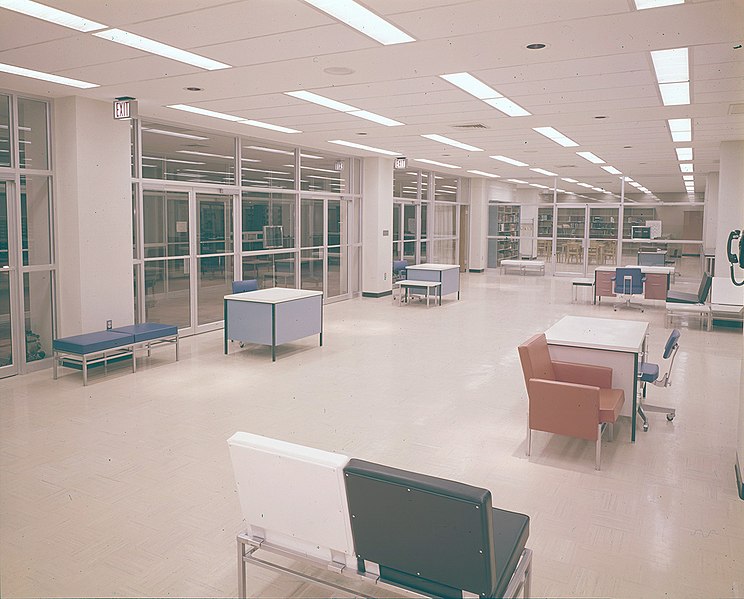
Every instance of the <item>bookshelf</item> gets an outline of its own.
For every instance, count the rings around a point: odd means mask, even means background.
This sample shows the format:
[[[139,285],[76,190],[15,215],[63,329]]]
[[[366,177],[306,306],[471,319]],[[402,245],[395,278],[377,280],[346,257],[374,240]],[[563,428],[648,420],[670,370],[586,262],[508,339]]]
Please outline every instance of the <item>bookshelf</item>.
[[[656,215],[656,209],[652,207],[646,207],[642,208],[638,207],[625,207],[623,217],[623,239],[632,239],[632,226],[644,226],[647,220],[657,220]]]

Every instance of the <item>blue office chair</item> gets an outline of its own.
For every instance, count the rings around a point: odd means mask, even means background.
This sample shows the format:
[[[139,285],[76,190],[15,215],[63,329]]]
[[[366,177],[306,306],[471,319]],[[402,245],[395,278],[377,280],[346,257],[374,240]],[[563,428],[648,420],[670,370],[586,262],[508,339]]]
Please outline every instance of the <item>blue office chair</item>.
[[[396,289],[400,294],[400,288],[397,284],[398,282],[406,279],[407,274],[406,269],[409,263],[405,260],[394,260],[392,264],[392,297],[395,302],[396,296]]]
[[[642,272],[640,268],[616,268],[615,276],[611,279],[615,282],[614,292],[623,297],[623,303],[619,304],[621,307],[634,308],[638,308],[642,313],[644,310],[643,306],[636,304],[631,304],[632,295],[643,295],[644,291],[645,276]],[[615,312],[618,308],[617,302],[614,307]]]
[[[258,290],[258,284],[256,279],[251,279],[249,280],[241,280],[232,282],[232,292],[233,294],[246,292]]]
[[[641,363],[639,369],[639,379],[641,383],[642,391],[642,395],[639,399],[637,411],[643,422],[643,430],[647,432],[649,427],[646,412],[653,412],[666,413],[667,420],[671,422],[674,418],[677,411],[673,408],[644,404],[647,384],[650,383],[660,387],[666,387],[671,386],[671,374],[675,357],[679,347],[678,343],[680,336],[680,330],[674,329],[671,333],[667,341],[664,349],[663,358],[669,361],[669,366],[667,372],[659,379],[660,368],[658,364],[647,362]]]

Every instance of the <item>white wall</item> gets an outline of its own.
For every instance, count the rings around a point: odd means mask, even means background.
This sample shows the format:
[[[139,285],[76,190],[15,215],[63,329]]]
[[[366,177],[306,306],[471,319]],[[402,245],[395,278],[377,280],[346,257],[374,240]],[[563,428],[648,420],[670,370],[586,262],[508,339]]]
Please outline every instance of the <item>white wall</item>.
[[[63,336],[104,329],[109,318],[117,326],[132,324],[134,319],[132,269],[132,213],[130,159],[130,121],[113,121],[111,103],[68,96],[54,101],[55,211],[57,218],[58,282],[58,335]]]
[[[393,171],[393,160],[384,158],[365,158],[363,162],[363,202],[362,206],[363,218],[362,240],[363,244],[362,291],[363,295],[378,296],[391,292],[392,256]]]

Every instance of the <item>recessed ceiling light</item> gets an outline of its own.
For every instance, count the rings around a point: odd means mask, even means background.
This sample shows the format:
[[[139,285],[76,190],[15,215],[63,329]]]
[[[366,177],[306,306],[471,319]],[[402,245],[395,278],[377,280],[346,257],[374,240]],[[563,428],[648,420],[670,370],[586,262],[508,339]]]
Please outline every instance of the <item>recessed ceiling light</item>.
[[[400,126],[404,124],[400,122],[341,102],[304,90],[297,90],[299,91],[286,92],[284,94],[328,108],[388,126]]]
[[[201,136],[159,129],[156,128],[142,127],[142,131],[150,133],[188,139],[203,141],[203,140],[207,140],[210,138]]]
[[[198,92],[203,91],[203,88],[199,87],[191,86],[190,86],[182,88],[186,91],[194,92]]]
[[[83,32],[88,32],[107,28],[107,26],[88,19],[29,0],[0,0],[0,8],[4,8],[43,20]]]
[[[540,49],[544,49],[547,45],[543,43],[531,43],[526,46],[527,49],[535,50]]]
[[[360,136],[366,136],[367,134],[367,132],[357,132],[356,134]]]
[[[234,160],[234,156],[226,155],[222,155],[197,151],[185,150],[177,150],[177,153],[181,153],[191,155],[203,156],[221,158],[232,160]]]
[[[606,162],[591,152],[585,151],[576,152],[576,154],[589,161],[595,164],[603,164]]]
[[[677,157],[679,161],[689,161],[693,160],[693,151],[691,147],[687,147],[683,148],[676,148]]]
[[[536,127],[538,128],[533,128],[533,130],[547,137],[553,141],[564,147],[574,147],[580,145],[552,127]]]
[[[592,188],[592,186],[586,183],[577,183],[578,186],[581,186],[587,188]]]
[[[255,120],[245,119],[238,122],[242,124],[265,129],[286,133],[301,133],[301,131],[294,129],[277,125]]]
[[[687,181],[691,181],[694,179],[694,175],[683,175],[683,180]]]
[[[88,89],[98,87],[100,85],[83,81],[51,74],[6,64],[0,62],[0,72],[41,80],[82,89]]]
[[[532,114],[508,98],[504,97],[497,98],[487,99],[483,101],[509,116],[528,116]]]
[[[231,68],[231,65],[223,63],[153,40],[118,29],[110,29],[92,34],[95,36],[141,50],[150,53],[181,62],[207,70],[215,70]]]
[[[355,72],[353,69],[346,67],[329,67],[322,70],[326,73],[333,75],[349,75]]]
[[[607,172],[611,174],[613,174],[617,175],[621,174],[621,171],[612,166],[602,166],[601,168]]]
[[[685,0],[634,0],[637,10],[647,9],[672,5],[679,4],[683,4]]]
[[[501,94],[472,75],[466,72],[448,74],[440,75],[440,77],[470,94],[503,112],[510,116],[526,116],[531,114],[523,108]]]
[[[467,172],[478,175],[494,178],[500,178],[500,175],[493,174],[478,170],[468,170]]]
[[[178,110],[224,120],[235,122],[242,122],[245,118],[228,114],[182,104],[177,104],[173,105],[169,105],[166,107]]]
[[[651,55],[656,76],[659,84],[668,83],[676,83],[689,81],[689,70],[688,47],[656,51],[651,51]]]
[[[443,163],[427,159],[414,159],[414,161],[443,167],[448,168],[458,169],[462,167],[460,167],[455,165],[453,165],[447,163]]]
[[[387,126],[400,126],[404,125],[404,123],[364,110],[357,110],[346,113],[348,114],[368,120]]]
[[[578,183],[578,181],[574,179],[570,178],[561,178],[563,181],[571,183]]]
[[[490,158],[510,164],[516,166],[525,167],[529,165],[517,160],[506,157],[506,156],[497,155],[495,156],[490,156]]]
[[[425,138],[445,144],[462,149],[470,151],[483,151],[483,149],[467,144],[458,141],[438,134],[422,134],[421,136]]]
[[[557,176],[557,174],[547,170],[540,168],[531,168],[532,171],[548,176]]]
[[[528,184],[528,182],[526,181],[521,180],[517,179],[507,179],[507,181],[519,184]]]
[[[682,172],[693,172],[693,164],[689,163],[683,163],[679,165]]]
[[[352,0],[305,0],[306,2],[384,45],[391,45],[416,41],[415,39],[382,18]]]
[[[342,140],[330,140],[329,143],[360,149],[392,156],[399,156],[401,153],[387,150],[346,141]]]

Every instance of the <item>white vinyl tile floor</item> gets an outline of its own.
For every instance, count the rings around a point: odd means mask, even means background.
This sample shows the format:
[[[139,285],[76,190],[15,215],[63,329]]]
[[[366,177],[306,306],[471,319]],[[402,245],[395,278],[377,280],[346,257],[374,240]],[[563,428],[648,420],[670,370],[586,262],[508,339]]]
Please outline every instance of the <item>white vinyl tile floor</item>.
[[[718,328],[706,333],[694,319],[684,325],[671,388],[650,388],[648,402],[676,406],[677,418],[670,424],[662,414],[650,414],[651,428],[631,445],[628,419],[620,422],[615,442],[603,442],[602,471],[595,471],[592,442],[535,432],[532,458],[525,457],[526,395],[516,346],[568,314],[650,321],[650,360],[659,362],[665,337],[663,303],[649,301],[646,311],[613,311],[612,304],[571,303],[571,279],[489,272],[462,276],[462,300],[446,296],[442,308],[416,302],[399,307],[389,298],[359,298],[325,306],[324,347],[315,336],[279,347],[273,364],[268,347],[251,345],[222,355],[222,330],[182,339],[180,361],[175,363],[172,348],[163,348],[140,360],[135,375],[126,363],[92,375],[85,388],[79,372],[64,368],[55,382],[49,369],[0,381],[0,595],[4,597],[233,597],[237,591],[235,535],[242,529],[226,439],[236,431],[247,431],[488,488],[495,506],[531,516],[529,546],[534,550],[533,595],[539,597],[744,597],[744,502],[736,497],[734,465],[740,390],[741,330]],[[264,570],[249,570],[249,595],[258,597],[323,596],[328,592]],[[298,511],[309,497],[297,488]]]

